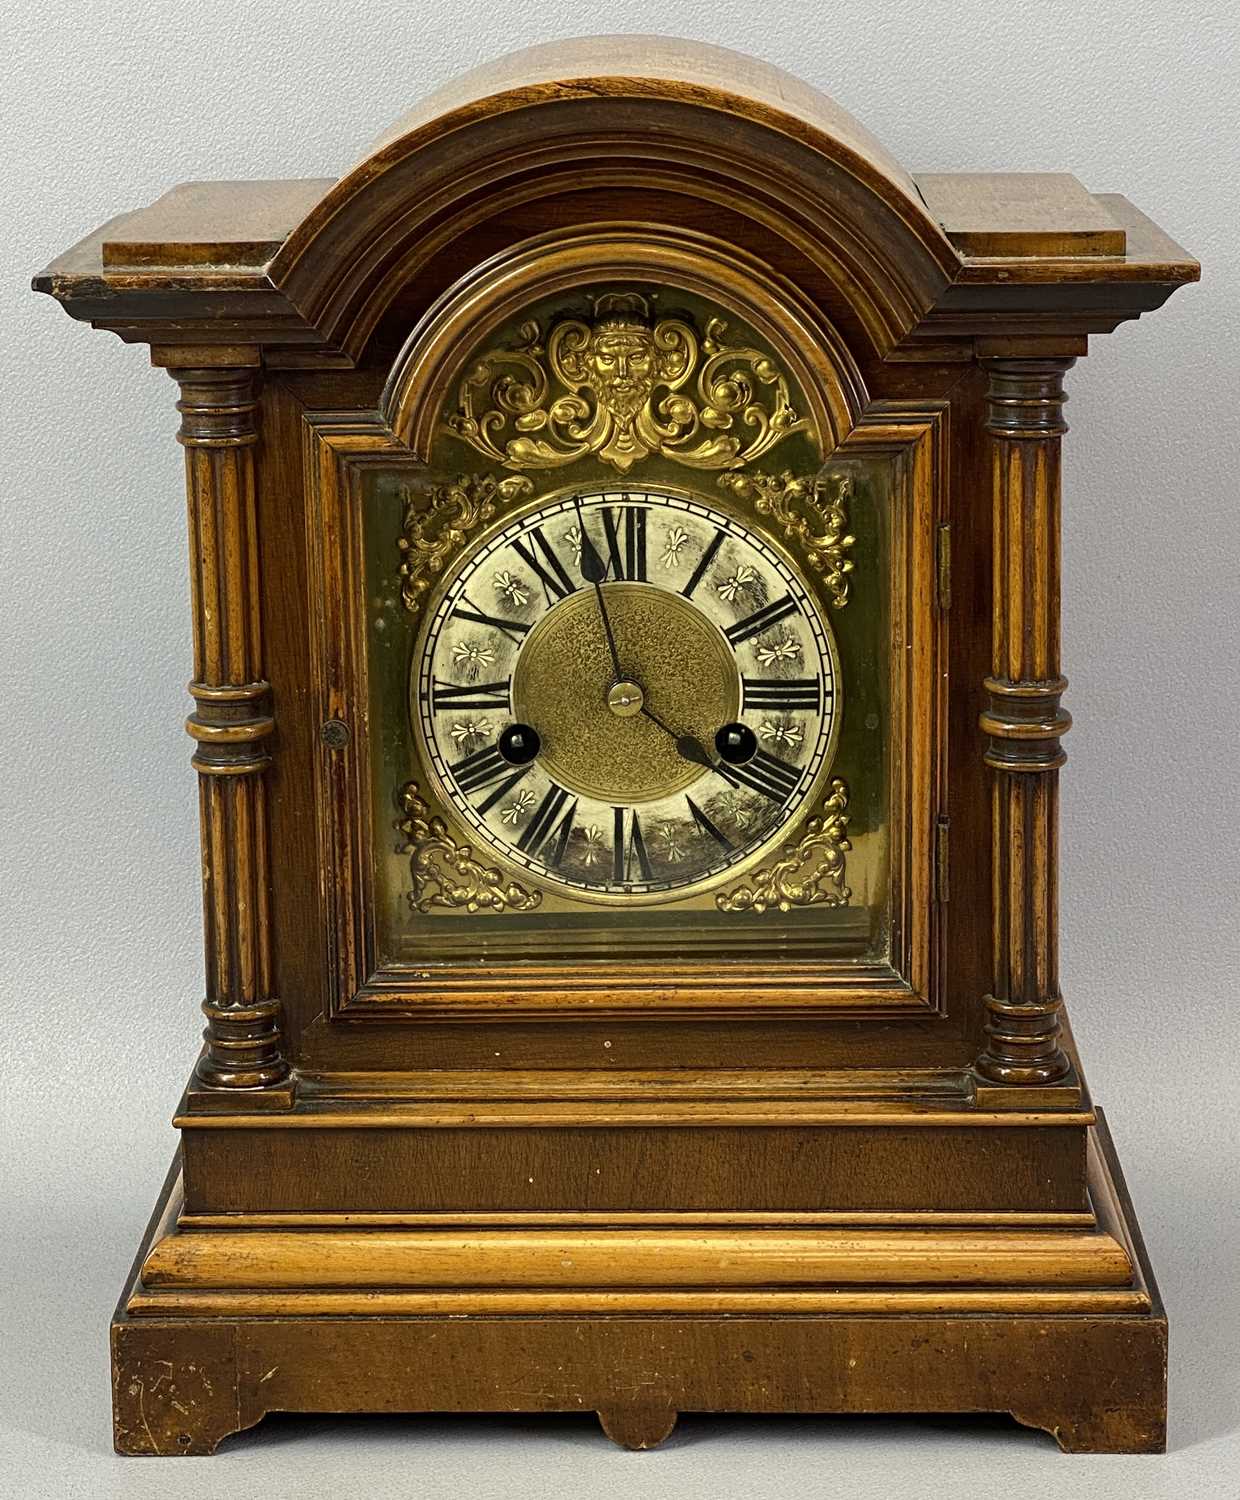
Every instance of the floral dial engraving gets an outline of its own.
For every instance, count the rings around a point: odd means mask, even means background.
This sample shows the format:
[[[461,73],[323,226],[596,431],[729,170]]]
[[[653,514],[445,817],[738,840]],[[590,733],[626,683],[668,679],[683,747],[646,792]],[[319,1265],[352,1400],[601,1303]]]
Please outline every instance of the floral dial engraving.
[[[527,603],[530,596],[529,590],[523,578],[506,569],[496,573],[493,581],[495,592],[510,603],[518,607]]]
[[[784,633],[779,637],[759,645],[754,649],[760,665],[768,666],[773,663],[793,660],[801,654],[800,641],[792,634]]]
[[[689,533],[677,524],[672,524],[665,533],[662,557],[662,565],[665,570],[673,570],[680,565],[682,551],[691,539]]]
[[[463,750],[468,750],[492,738],[492,727],[487,721],[470,718],[462,718],[453,721],[450,730],[452,741]]]
[[[729,511],[694,494],[632,487],[563,494],[498,520],[447,576],[427,608],[413,663],[412,710],[419,750],[437,796],[469,833],[525,881],[591,901],[639,904],[678,899],[735,879],[762,859],[810,803],[828,770],[839,713],[840,684],[834,641],[815,591],[786,554]],[[534,732],[538,753],[528,760],[512,759],[503,735],[513,724]],[[723,754],[728,727],[750,749],[734,761]],[[606,565],[602,582],[586,581],[585,571]]]

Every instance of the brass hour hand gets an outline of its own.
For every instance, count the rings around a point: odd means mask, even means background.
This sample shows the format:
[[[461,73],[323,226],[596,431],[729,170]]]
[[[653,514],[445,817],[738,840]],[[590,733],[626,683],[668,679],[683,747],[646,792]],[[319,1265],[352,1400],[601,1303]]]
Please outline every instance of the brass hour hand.
[[[684,759],[708,769],[715,769],[715,762],[701,742],[690,734],[679,734],[643,703],[640,711],[666,733],[674,739],[677,753]]]

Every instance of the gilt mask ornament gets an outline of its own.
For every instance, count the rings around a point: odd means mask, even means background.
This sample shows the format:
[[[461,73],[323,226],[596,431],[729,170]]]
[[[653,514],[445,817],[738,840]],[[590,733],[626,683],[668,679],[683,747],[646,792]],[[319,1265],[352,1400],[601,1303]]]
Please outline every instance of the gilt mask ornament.
[[[545,341],[538,321],[525,322],[516,345],[492,347],[470,366],[458,389],[456,406],[445,419],[448,431],[488,457],[513,470],[557,468],[592,455],[624,472],[653,452],[698,470],[738,469],[808,424],[792,404],[787,378],[771,356],[755,348],[726,343],[727,324],[715,317],[708,321],[702,338],[684,318],[653,320],[648,299],[634,292],[608,292],[594,298],[592,320],[570,319],[555,323]]]

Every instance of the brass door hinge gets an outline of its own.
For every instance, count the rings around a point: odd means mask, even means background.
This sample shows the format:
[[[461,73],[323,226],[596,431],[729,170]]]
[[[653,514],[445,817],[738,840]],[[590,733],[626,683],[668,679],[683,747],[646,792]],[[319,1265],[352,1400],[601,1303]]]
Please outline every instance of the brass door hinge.
[[[936,539],[936,601],[938,609],[945,612],[951,608],[951,524],[944,523],[937,526]]]
[[[941,815],[936,819],[934,846],[934,899],[942,905],[950,900],[949,872],[949,837],[950,819],[945,815]]]

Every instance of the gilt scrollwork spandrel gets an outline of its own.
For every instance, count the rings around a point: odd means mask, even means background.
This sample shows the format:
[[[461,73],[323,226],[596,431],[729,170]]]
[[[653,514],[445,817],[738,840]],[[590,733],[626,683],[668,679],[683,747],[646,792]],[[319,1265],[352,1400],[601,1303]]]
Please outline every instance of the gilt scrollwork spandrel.
[[[829,792],[814,816],[808,820],[799,839],[783,845],[777,858],[749,873],[743,882],[715,896],[718,909],[729,913],[781,911],[820,905],[846,907],[852,892],[845,883],[846,853],[852,846],[847,837],[848,789],[843,779],[832,779]]]
[[[416,781],[408,781],[398,792],[401,815],[397,825],[405,840],[402,851],[410,856],[411,888],[407,898],[413,910],[424,915],[436,910],[463,910],[472,914],[484,911],[500,912],[532,910],[541,904],[541,893],[532,891],[475,858],[472,845],[455,840],[442,817],[433,813]]]
[[[532,493],[531,482],[518,474],[499,479],[489,475],[461,476],[431,488],[429,495],[409,493],[405,501],[401,536],[397,544],[402,558],[399,567],[402,601],[407,611],[418,614],[435,579],[471,534],[495,516],[503,506]]]
[[[856,540],[849,531],[848,506],[855,492],[851,474],[797,476],[787,471],[780,474],[754,473],[730,473],[719,476],[719,486],[752,505],[755,511],[775,523],[785,538],[797,545],[812,568],[821,574],[833,607],[842,609],[848,601],[854,562],[848,555]]]
[[[770,355],[746,344],[728,344],[726,322],[709,318],[701,335],[685,318],[653,319],[648,300],[638,294],[612,292],[594,298],[592,320],[570,319],[556,323],[546,335],[537,320],[524,323],[514,344],[490,348],[472,363],[459,384],[455,408],[445,417],[446,430],[500,465],[516,471],[558,468],[592,455],[623,472],[652,453],[703,471],[739,468],[762,455],[790,434],[809,428],[807,419],[794,407],[787,377]]]

